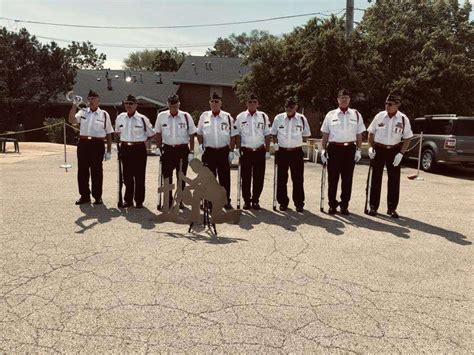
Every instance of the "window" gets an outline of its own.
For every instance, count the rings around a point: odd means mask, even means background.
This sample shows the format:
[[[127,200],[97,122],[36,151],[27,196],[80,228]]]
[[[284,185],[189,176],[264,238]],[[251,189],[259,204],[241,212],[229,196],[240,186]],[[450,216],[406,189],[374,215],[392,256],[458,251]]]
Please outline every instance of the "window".
[[[458,136],[474,136],[474,120],[467,120],[457,119],[454,125],[454,130],[453,134],[457,135]]]
[[[424,133],[426,134],[439,135],[448,135],[452,134],[452,127],[453,125],[452,120],[448,119],[433,119],[431,120],[427,120],[425,125],[425,129]]]

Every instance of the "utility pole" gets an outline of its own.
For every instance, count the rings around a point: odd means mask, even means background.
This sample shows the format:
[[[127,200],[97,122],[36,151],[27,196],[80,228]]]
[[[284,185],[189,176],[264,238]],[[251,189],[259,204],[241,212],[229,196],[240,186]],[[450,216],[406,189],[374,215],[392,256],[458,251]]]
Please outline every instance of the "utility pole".
[[[346,37],[350,37],[349,36],[353,29],[354,17],[354,0],[346,0]]]

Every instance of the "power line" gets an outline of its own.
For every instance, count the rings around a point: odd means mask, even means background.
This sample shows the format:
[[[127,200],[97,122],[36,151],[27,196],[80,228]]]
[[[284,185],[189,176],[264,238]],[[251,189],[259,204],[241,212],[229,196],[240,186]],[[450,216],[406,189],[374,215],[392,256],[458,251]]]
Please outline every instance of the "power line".
[[[180,48],[206,47],[211,46],[215,44],[214,42],[204,43],[197,43],[193,44],[191,43],[179,44],[167,45],[163,44],[151,45],[144,45],[140,46],[133,44],[123,44],[101,43],[94,43],[90,43],[96,47],[124,48],[152,49]],[[74,41],[77,42],[79,41],[75,40],[61,39],[55,38],[35,35],[35,37],[49,40],[57,42],[63,42],[70,43]]]
[[[302,17],[313,16],[319,15],[324,16],[338,15],[344,11],[343,9],[330,10],[333,11],[339,11],[335,13],[329,13],[329,11],[308,13],[302,14],[283,16],[260,19],[243,21],[225,22],[220,23],[204,24],[179,25],[167,26],[104,26],[86,25],[74,24],[56,23],[36,21],[24,20],[2,17],[0,19],[12,21],[19,23],[37,24],[44,25],[66,27],[82,28],[105,29],[133,30],[136,29],[170,29],[187,28],[208,27],[223,26],[244,24],[257,23]]]

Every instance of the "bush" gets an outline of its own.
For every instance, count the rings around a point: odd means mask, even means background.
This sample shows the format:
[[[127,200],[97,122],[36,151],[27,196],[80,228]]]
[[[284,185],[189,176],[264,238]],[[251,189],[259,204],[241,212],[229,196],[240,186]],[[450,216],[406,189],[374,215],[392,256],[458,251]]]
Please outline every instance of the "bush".
[[[64,143],[63,134],[63,124],[66,118],[59,118],[49,117],[44,119],[43,124],[46,128],[46,133],[49,142],[56,143]],[[76,131],[70,127],[66,126],[66,140],[67,144],[76,144]]]

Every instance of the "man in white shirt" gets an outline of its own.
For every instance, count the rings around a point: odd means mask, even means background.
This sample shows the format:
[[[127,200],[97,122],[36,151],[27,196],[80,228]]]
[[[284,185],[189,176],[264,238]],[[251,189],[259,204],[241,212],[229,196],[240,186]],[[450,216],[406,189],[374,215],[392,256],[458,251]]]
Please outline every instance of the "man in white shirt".
[[[275,158],[278,164],[277,175],[277,199],[280,211],[284,211],[288,208],[289,200],[287,192],[288,169],[290,169],[293,186],[293,192],[292,196],[297,212],[304,212],[304,154],[302,149],[303,137],[309,137],[311,134],[308,122],[304,115],[297,113],[298,104],[296,98],[289,98],[286,102],[286,112],[277,115],[274,120],[271,130],[275,144]]]
[[[100,97],[97,92],[90,90],[88,94],[89,107],[85,109],[81,109],[76,114],[76,107],[74,102],[69,113],[68,119],[71,124],[80,124],[80,135],[77,149],[78,165],[78,175],[77,175],[80,198],[76,201],[76,205],[90,203],[90,197],[91,191],[89,187],[89,175],[91,179],[92,195],[95,200],[94,204],[98,205],[103,203],[102,198],[103,172],[102,161],[110,160],[111,156],[111,138],[113,130],[109,114],[106,111],[99,108]],[[105,153],[104,141],[107,140],[107,152]]]
[[[270,122],[268,116],[263,112],[257,110],[259,103],[256,94],[250,94],[247,101],[247,110],[239,114],[236,119],[236,125],[238,133],[236,137],[236,143],[240,156],[242,187],[242,193],[244,201],[243,209],[247,210],[251,208],[260,210],[259,200],[263,187],[265,171],[265,160],[270,158],[269,148],[270,144]],[[251,183],[253,179],[253,187],[251,193]]]
[[[147,157],[147,152],[145,144],[146,140],[154,136],[155,132],[148,118],[137,111],[138,103],[137,99],[132,95],[128,95],[124,102],[123,101],[126,111],[117,116],[115,124],[115,132],[120,136],[120,150],[119,152],[123,167],[123,176],[125,187],[124,202],[121,207],[125,208],[133,206],[133,202],[135,199],[135,208],[142,208],[145,197],[145,181]]]
[[[369,156],[371,160],[372,172],[372,178],[370,196],[370,209],[368,214],[372,216],[376,216],[380,201],[381,186],[384,166],[387,168],[388,180],[387,205],[387,214],[394,218],[398,218],[399,216],[396,210],[399,202],[400,177],[401,169],[400,164],[404,154],[408,148],[413,134],[409,120],[407,116],[398,110],[401,104],[401,96],[397,94],[392,93],[388,95],[385,104],[386,110],[380,112],[375,116],[368,129],[369,135]]]
[[[186,175],[188,164],[194,157],[194,136],[197,130],[191,115],[189,113],[179,110],[180,105],[179,96],[175,94],[168,97],[168,110],[159,113],[155,125],[157,149],[157,154],[161,156],[163,177],[168,180],[171,185],[172,181],[173,170],[175,169],[177,180],[181,164],[181,171]],[[171,208],[172,200],[172,194],[170,190],[169,204]],[[183,181],[181,189],[186,185]],[[184,207],[181,202],[180,208]]]
[[[329,112],[326,116],[321,127],[322,136],[322,144],[321,159],[324,165],[327,163],[328,171],[328,188],[329,214],[335,214],[338,205],[342,214],[349,215],[348,207],[351,196],[353,174],[355,165],[361,158],[362,133],[366,130],[362,117],[357,110],[349,108],[350,100],[350,95],[349,91],[345,89],[340,89],[337,100],[339,107]],[[339,176],[341,179],[341,200],[339,203],[336,198]]]
[[[232,209],[230,194],[230,163],[234,157],[235,137],[237,133],[232,116],[227,112],[221,110],[222,104],[222,97],[214,92],[210,99],[210,106],[211,110],[203,112],[198,123],[197,132],[198,141],[202,146],[203,153],[202,160],[205,166],[207,166],[219,180],[220,185],[224,187],[227,193],[227,202],[224,209]]]

